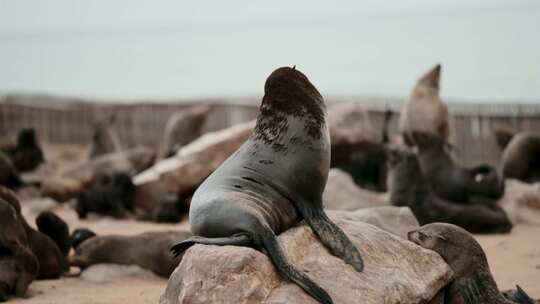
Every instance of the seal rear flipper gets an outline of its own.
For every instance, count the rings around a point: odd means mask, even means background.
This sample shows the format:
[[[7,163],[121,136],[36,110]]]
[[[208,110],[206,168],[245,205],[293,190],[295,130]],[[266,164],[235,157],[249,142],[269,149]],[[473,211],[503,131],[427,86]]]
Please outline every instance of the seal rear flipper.
[[[277,269],[279,273],[289,280],[296,284],[312,297],[322,304],[333,304],[333,301],[326,291],[324,290],[303,273],[299,271],[287,261],[282,251],[277,238],[271,228],[262,226],[258,234],[260,238],[257,243],[265,249],[273,264]]]
[[[248,247],[253,245],[253,241],[251,237],[247,234],[237,234],[230,237],[214,238],[208,238],[197,236],[193,236],[185,240],[174,245],[170,249],[176,258],[177,257],[186,250],[190,247],[196,244],[213,245],[223,246],[228,245],[240,246],[244,246]]]
[[[516,292],[512,295],[514,295],[514,298],[512,300],[518,303],[523,304],[535,304],[536,302],[518,285],[516,285]]]
[[[329,219],[322,209],[306,208],[301,208],[300,211],[306,221],[320,240],[330,251],[334,255],[340,258],[360,272],[363,272],[364,263],[359,251],[345,233],[334,223]]]

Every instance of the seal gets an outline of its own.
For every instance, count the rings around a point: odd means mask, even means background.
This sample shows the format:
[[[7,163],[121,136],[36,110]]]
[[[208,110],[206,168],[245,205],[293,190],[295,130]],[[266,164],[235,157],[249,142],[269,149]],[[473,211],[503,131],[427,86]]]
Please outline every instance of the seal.
[[[507,138],[503,139],[498,139],[500,146],[504,146],[504,142],[508,141],[502,155],[501,162],[501,166],[504,177],[516,179],[528,183],[534,183],[540,181],[540,135],[532,132],[521,132],[512,136],[507,134]],[[503,137],[500,133],[498,137]]]
[[[36,167],[44,161],[43,153],[41,148],[37,140],[35,132],[33,128],[28,128],[20,131],[18,135],[16,146],[8,147],[4,149],[4,152],[12,159],[13,163],[19,172],[25,172],[34,170]]]
[[[203,131],[203,127],[212,109],[212,107],[208,105],[199,105],[175,112],[167,121],[163,137],[163,141],[158,155],[158,159],[161,159],[173,156],[180,148],[186,145],[202,135]]]
[[[455,224],[473,233],[504,233],[508,232],[512,229],[512,225],[508,217],[502,208],[497,205],[486,205],[480,204],[464,205],[456,204],[455,202],[442,199],[433,194],[432,190],[422,173],[417,156],[413,152],[397,149],[390,149],[388,153],[389,175],[390,201],[394,206],[405,206],[409,207],[421,225],[436,222],[443,222]]]
[[[110,235],[102,236],[94,236],[77,245],[75,253],[69,257],[70,265],[84,269],[92,265],[103,263],[109,263],[127,265],[137,265],[141,267],[152,271],[156,274],[163,277],[168,277],[178,265],[181,259],[173,256],[167,251],[172,245],[193,235],[186,231],[162,231],[158,232],[147,232],[131,236]]]
[[[126,211],[133,211],[133,199],[135,188],[129,175],[122,173],[113,174],[112,180],[105,186],[87,190],[78,195],[76,204],[75,205],[75,210],[80,218],[84,220],[89,212],[93,212],[104,215],[109,215],[118,218],[122,218],[126,215]]]
[[[191,203],[189,217],[192,232],[195,236],[172,247],[173,253],[177,255],[196,243],[203,244],[249,246],[265,250],[276,268],[282,275],[296,284],[321,303],[332,303],[330,296],[318,285],[288,262],[275,235],[288,229],[303,219],[312,229],[321,242],[335,255],[354,267],[358,272],[363,270],[363,262],[358,250],[342,230],[330,220],[323,210],[322,195],[327,179],[330,163],[330,151],[329,132],[326,123],[326,108],[322,97],[305,75],[293,68],[284,67],[276,70],[266,79],[264,95],[253,133],[248,140],[205,180],[194,193]]]
[[[71,247],[71,242],[69,232],[69,228],[66,222],[59,217],[51,211],[42,211],[36,219],[36,225],[39,231],[48,236],[56,243],[62,253],[64,257],[67,257]]]
[[[4,198],[0,196],[0,221],[1,225],[0,234],[0,302],[6,301],[12,295],[23,297],[30,283],[36,278],[39,268],[38,260],[34,254],[30,249],[27,236],[18,214],[11,204],[7,202]]]
[[[68,270],[68,266],[67,261],[58,247],[52,239],[46,235],[40,232],[35,230],[30,226],[22,215],[20,204],[14,193],[6,188],[0,186],[0,198],[9,203],[15,210],[26,233],[28,239],[28,243],[31,250],[37,258],[39,263],[39,270],[37,279],[52,279],[59,278],[62,274]]]
[[[450,129],[449,126],[449,118],[447,106],[441,100],[439,96],[440,83],[441,65],[437,64],[418,80],[412,91],[408,101],[404,105],[402,109],[399,121],[399,130],[403,137],[405,143],[410,146],[411,144],[408,135],[413,131],[422,131],[437,134],[447,142],[449,138]]]
[[[116,115],[111,114],[106,121],[97,121],[93,123],[93,127],[92,142],[91,147],[89,153],[89,158],[92,159],[103,155],[122,151],[122,145],[120,144],[120,140],[115,127],[116,119]]]
[[[89,239],[97,235],[97,234],[90,230],[86,228],[78,228],[73,231],[73,232],[70,238],[72,247],[76,251],[80,244]]]
[[[486,204],[495,204],[504,194],[505,186],[504,179],[500,177],[494,167],[484,164],[471,168],[466,168],[457,166],[445,149],[445,143],[442,137],[435,134],[425,132],[413,131],[411,134],[411,140],[418,149],[418,158],[424,175],[435,195],[447,200],[458,203],[467,204],[479,203]]]
[[[13,164],[12,161],[4,152],[0,151],[0,185],[3,185],[11,189],[15,189],[23,185],[23,181],[21,179],[17,170]]]
[[[518,287],[517,295],[513,299],[517,301],[512,301],[504,297],[500,292],[489,268],[486,256],[482,248],[470,233],[461,228],[454,225],[442,223],[433,223],[421,227],[408,233],[408,239],[424,248],[432,250],[438,253],[452,269],[454,273],[454,279],[450,285],[446,287],[445,296],[445,303],[468,304],[508,304],[512,303],[531,304],[535,303],[522,289]]]

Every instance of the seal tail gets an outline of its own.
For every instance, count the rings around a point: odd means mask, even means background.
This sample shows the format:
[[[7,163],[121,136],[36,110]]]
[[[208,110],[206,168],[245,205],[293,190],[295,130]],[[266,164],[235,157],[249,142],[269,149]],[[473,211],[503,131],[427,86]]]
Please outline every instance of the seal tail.
[[[516,285],[515,299],[514,300],[519,303],[522,304],[535,304],[535,301],[518,285]]]
[[[170,249],[174,256],[177,257],[185,251],[192,246],[196,244],[213,245],[224,246],[226,245],[243,246],[249,247],[252,246],[253,242],[252,238],[247,234],[237,234],[230,237],[212,238],[208,238],[197,236],[193,236],[187,239],[172,246]]]
[[[311,228],[325,246],[330,250],[332,254],[340,258],[355,268],[359,272],[363,271],[364,265],[362,258],[357,248],[343,231],[343,230],[330,220],[321,208],[313,209],[315,208],[302,208],[300,211]]]
[[[286,260],[286,258],[283,253],[276,236],[270,228],[262,226],[258,234],[260,237],[260,245],[265,248],[274,265],[282,275],[299,286],[312,297],[322,304],[333,304],[333,301],[326,291],[324,290],[307,276],[298,270]]]

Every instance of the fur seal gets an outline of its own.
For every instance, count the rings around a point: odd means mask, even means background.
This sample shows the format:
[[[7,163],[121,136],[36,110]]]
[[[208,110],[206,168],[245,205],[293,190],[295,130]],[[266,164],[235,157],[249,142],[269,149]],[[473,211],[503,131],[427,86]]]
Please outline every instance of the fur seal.
[[[37,140],[35,132],[33,128],[28,128],[20,131],[18,135],[17,142],[15,146],[5,148],[4,152],[12,159],[13,163],[19,172],[25,172],[34,170],[36,167],[44,161],[43,153],[41,148]]]
[[[93,212],[105,215],[109,215],[118,218],[122,218],[126,215],[126,211],[133,211],[133,199],[135,188],[129,175],[122,173],[113,174],[112,180],[106,186],[88,190],[78,195],[75,209],[80,219],[81,218],[85,218],[88,213]]]
[[[22,216],[20,204],[14,193],[6,188],[0,186],[0,198],[9,203],[15,210],[27,235],[29,247],[38,259],[39,267],[38,279],[52,279],[59,278],[62,274],[68,270],[68,266],[67,261],[54,241],[50,237],[30,227],[24,217]]]
[[[55,242],[64,256],[67,257],[71,247],[71,243],[70,239],[69,230],[68,224],[51,211],[42,211],[36,219],[36,224],[39,231],[48,236]]]
[[[528,183],[540,182],[540,135],[530,132],[521,132],[514,135],[506,134],[506,138],[500,138],[499,139],[501,148],[507,140],[507,143],[504,149],[501,160],[501,166],[502,172],[505,178],[513,178]],[[499,134],[499,137],[504,137],[504,136]]]
[[[495,204],[497,200],[504,195],[505,186],[504,179],[500,177],[494,167],[484,164],[471,168],[464,168],[456,165],[450,156],[445,150],[445,142],[441,137],[435,134],[424,132],[413,131],[410,138],[413,143],[418,149],[418,157],[423,174],[430,185],[435,195],[447,200],[454,202],[467,204],[476,203]]]
[[[265,250],[276,268],[282,275],[296,284],[321,303],[332,303],[330,296],[319,286],[287,261],[276,236],[304,219],[325,246],[335,255],[354,267],[358,272],[363,270],[363,262],[358,250],[342,230],[329,219],[323,209],[322,195],[327,179],[330,163],[330,151],[329,132],[326,123],[326,108],[322,97],[305,75],[293,68],[284,67],[276,70],[267,78],[262,102],[254,131],[250,138],[203,182],[193,195],[189,216],[191,230],[195,236],[170,248],[176,256],[194,244],[230,245],[249,246]]]
[[[419,79],[413,89],[408,101],[404,104],[399,121],[399,132],[403,135],[404,141],[407,145],[412,145],[408,137],[409,133],[413,131],[422,131],[437,134],[443,138],[448,143],[450,130],[449,125],[449,119],[448,110],[446,104],[442,102],[439,96],[440,83],[441,65],[437,64]]]
[[[79,228],[74,230],[70,238],[72,247],[75,250],[85,241],[97,235],[96,234],[96,233],[86,228]]]
[[[118,152],[123,150],[115,127],[116,115],[112,114],[106,121],[100,121],[94,122],[93,127],[92,142],[89,154],[90,159],[98,157],[102,155]]]
[[[185,231],[181,232],[171,231],[163,231],[159,232],[146,232],[141,234],[130,236],[109,235],[105,236],[94,236],[79,244],[75,250],[75,253],[69,257],[70,265],[84,269],[94,264],[109,263],[128,265],[133,264],[152,271],[158,275],[164,277],[168,277],[174,270],[179,263],[180,259],[173,256],[167,251],[172,245],[189,237],[191,233]]]
[[[162,146],[159,153],[158,159],[161,159],[169,157],[173,155],[182,147],[199,137],[202,133],[202,128],[208,116],[212,109],[209,105],[202,105],[198,106],[194,106],[183,110],[178,111],[171,116],[167,121],[165,128]]]
[[[512,303],[529,304],[535,303],[522,289],[518,287],[517,295],[512,301],[504,297],[500,292],[494,279],[490,271],[486,256],[482,248],[470,233],[461,228],[454,225],[442,223],[433,223],[421,227],[408,233],[408,239],[424,248],[432,250],[438,253],[452,269],[454,273],[454,280],[446,287],[445,298],[445,303],[466,304],[508,304]]]
[[[23,297],[30,283],[37,277],[39,269],[38,261],[35,255],[29,247],[27,235],[20,219],[19,215],[11,204],[6,201],[3,196],[0,196],[0,221],[1,225],[0,234],[0,302],[6,301],[12,295]]]
[[[347,150],[355,152],[350,152],[347,160],[336,164],[337,159],[332,157],[332,167],[336,167],[350,174],[356,184],[362,188],[378,192],[386,192],[387,169],[386,162],[386,146],[389,142],[389,137],[388,133],[389,123],[393,115],[393,111],[385,110],[382,134],[382,140],[379,142],[368,142],[360,144],[355,147],[349,147]],[[332,155],[335,153],[338,148],[333,146]],[[346,154],[342,152],[341,154]]]
[[[19,187],[23,185],[22,181],[17,170],[13,164],[12,161],[4,152],[0,151],[0,184],[9,188],[14,189]]]
[[[413,152],[393,149],[389,151],[389,175],[390,201],[393,205],[400,206],[409,206],[421,225],[434,222],[442,222],[451,223],[460,226],[473,233],[505,233],[511,231],[512,225],[504,210],[497,205],[486,205],[480,204],[464,205],[460,205],[450,201],[442,199],[434,195],[425,178],[422,173],[418,159]]]

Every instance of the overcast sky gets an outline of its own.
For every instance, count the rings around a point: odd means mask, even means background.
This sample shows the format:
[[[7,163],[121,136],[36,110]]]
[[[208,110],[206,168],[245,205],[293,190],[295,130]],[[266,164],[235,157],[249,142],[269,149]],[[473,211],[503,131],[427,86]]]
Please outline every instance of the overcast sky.
[[[443,96],[457,100],[503,101],[511,102],[540,101],[540,0],[462,0],[336,1],[154,1],[112,0],[92,1],[67,0],[53,1],[0,0],[0,90],[6,92],[20,91],[106,98],[144,98],[242,96],[260,96],[265,78],[272,70],[280,66],[294,64],[310,78],[324,95],[405,97],[417,77],[435,63],[443,63]]]

